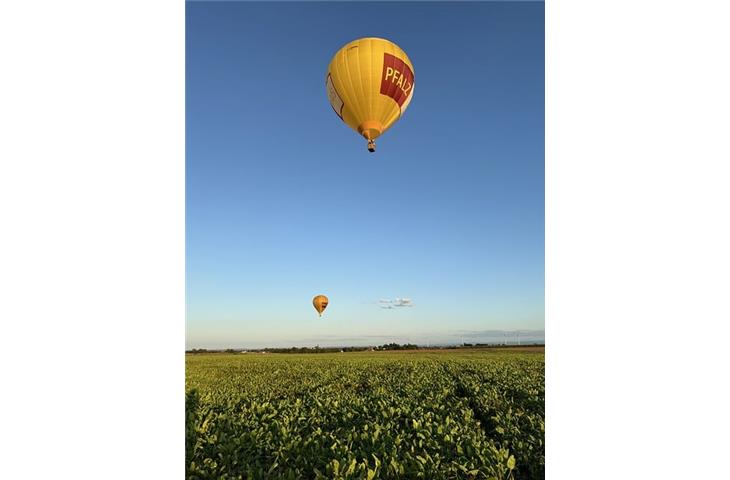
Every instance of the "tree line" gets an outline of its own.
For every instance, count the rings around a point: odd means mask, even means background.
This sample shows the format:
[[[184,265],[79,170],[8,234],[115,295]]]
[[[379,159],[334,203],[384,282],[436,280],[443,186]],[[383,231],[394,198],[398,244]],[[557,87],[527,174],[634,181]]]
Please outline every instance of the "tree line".
[[[225,353],[229,354],[234,353],[285,353],[306,354],[327,353],[350,352],[379,351],[406,350],[433,349],[443,350],[465,348],[480,348],[497,347],[502,348],[521,347],[517,345],[494,344],[480,343],[465,343],[457,345],[437,346],[424,347],[409,343],[404,344],[392,343],[379,346],[359,346],[337,347],[298,347],[251,349],[196,349],[186,350],[186,353],[193,354]],[[541,343],[534,343],[532,344],[524,344],[520,346],[545,346]]]

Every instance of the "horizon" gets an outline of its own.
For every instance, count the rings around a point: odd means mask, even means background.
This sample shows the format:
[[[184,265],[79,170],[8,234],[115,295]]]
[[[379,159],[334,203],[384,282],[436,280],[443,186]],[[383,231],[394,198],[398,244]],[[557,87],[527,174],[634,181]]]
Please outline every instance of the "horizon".
[[[393,343],[402,344],[413,344],[423,347],[431,346],[435,347],[459,345],[463,343],[472,344],[479,343],[493,345],[527,345],[536,343],[545,344],[545,330],[520,330],[519,339],[514,331],[507,331],[490,334],[466,333],[457,333],[427,336],[417,335],[399,335],[361,336],[361,338],[320,338],[318,343],[311,339],[294,339],[276,343],[270,342],[242,342],[235,345],[229,344],[212,344],[190,347],[186,346],[186,351],[197,349],[217,350],[234,349],[289,348],[295,347],[302,348],[311,348],[317,346],[325,348],[363,347],[378,346]]]

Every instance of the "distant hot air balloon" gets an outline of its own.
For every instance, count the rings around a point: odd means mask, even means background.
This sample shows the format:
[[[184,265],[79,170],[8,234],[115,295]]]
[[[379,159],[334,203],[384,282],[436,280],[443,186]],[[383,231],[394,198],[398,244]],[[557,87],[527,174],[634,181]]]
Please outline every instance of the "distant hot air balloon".
[[[336,114],[350,127],[368,140],[368,151],[375,152],[375,140],[389,128],[403,115],[413,96],[415,82],[413,65],[404,51],[394,43],[380,38],[362,38],[348,43],[335,54],[329,65],[326,80],[326,87],[329,100]]]
[[[324,310],[325,310],[328,305],[328,299],[326,296],[322,295],[318,295],[313,298],[313,304],[319,315],[321,317]]]

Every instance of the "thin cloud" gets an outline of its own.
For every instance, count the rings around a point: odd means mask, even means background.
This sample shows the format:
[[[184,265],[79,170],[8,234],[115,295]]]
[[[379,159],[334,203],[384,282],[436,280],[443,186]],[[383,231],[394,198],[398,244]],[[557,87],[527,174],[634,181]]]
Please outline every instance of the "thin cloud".
[[[544,330],[517,329],[515,330],[503,330],[493,329],[491,330],[458,330],[457,334],[467,337],[497,336],[504,335],[516,335],[516,334],[528,336],[538,336],[546,334]]]
[[[377,303],[381,309],[393,309],[397,307],[413,307],[414,305],[411,298],[396,298],[394,299],[379,299]]]
[[[412,299],[408,298],[396,298],[393,304],[396,307],[413,307]]]

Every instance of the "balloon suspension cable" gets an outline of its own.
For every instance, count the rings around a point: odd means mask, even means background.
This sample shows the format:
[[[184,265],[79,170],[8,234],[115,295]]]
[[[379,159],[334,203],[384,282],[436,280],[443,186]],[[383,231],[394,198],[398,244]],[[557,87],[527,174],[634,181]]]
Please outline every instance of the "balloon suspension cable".
[[[370,153],[371,151],[371,153],[375,152],[375,141],[371,139],[368,140],[368,145],[367,147]]]

